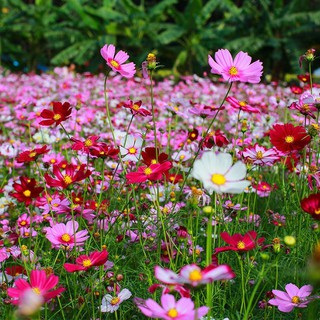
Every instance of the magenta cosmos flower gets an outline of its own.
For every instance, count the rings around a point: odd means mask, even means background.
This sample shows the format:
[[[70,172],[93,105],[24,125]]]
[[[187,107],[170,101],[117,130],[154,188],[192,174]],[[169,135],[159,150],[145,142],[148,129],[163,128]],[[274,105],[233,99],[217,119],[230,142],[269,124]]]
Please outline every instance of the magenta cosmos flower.
[[[60,277],[51,274],[47,277],[45,270],[32,270],[30,274],[30,285],[26,280],[21,278],[17,279],[14,283],[14,288],[8,288],[8,297],[12,298],[11,303],[15,305],[19,305],[22,299],[27,292],[32,291],[43,298],[43,302],[46,302],[64,292],[66,288],[60,288],[53,290],[58,283]]]
[[[271,305],[277,306],[279,311],[286,312],[291,312],[294,307],[305,308],[310,301],[306,298],[312,293],[313,287],[310,285],[305,285],[300,288],[291,283],[286,285],[285,292],[278,290],[271,290],[275,297],[267,302]]]
[[[129,55],[125,52],[121,50],[115,55],[115,46],[111,44],[109,45],[106,44],[103,48],[101,48],[100,52],[103,58],[106,60],[107,64],[113,71],[118,72],[124,77],[129,78],[133,77],[136,71],[135,68],[135,64],[132,62],[128,63],[124,63],[129,57]]]
[[[161,307],[158,303],[151,299],[148,299],[145,301],[141,299],[135,299],[136,304],[143,314],[150,318],[158,318],[166,320],[193,320],[200,319],[208,313],[209,307],[203,306],[195,310],[193,301],[189,298],[182,298],[178,301],[175,301],[174,295],[166,294],[161,295]]]
[[[226,280],[231,279],[236,276],[228,265],[221,265],[217,266],[211,265],[208,266],[202,270],[200,267],[195,264],[183,266],[178,274],[169,269],[162,268],[159,266],[155,266],[155,277],[160,281],[166,284],[188,284],[194,287],[203,284],[211,283],[211,282],[219,280]]]
[[[59,249],[62,245],[70,249],[71,249],[75,246],[82,246],[87,238],[89,238],[87,230],[83,230],[78,232],[77,231],[79,224],[75,221],[68,221],[66,224],[62,223],[55,224],[53,227],[46,228],[47,234],[46,232],[46,237],[51,243],[53,247]]]
[[[263,68],[262,63],[258,60],[251,64],[252,58],[245,52],[240,51],[236,56],[234,61],[228,49],[219,49],[215,54],[215,61],[209,54],[208,58],[208,62],[211,67],[211,73],[223,75],[222,76],[224,80],[232,82],[236,81],[254,83],[259,83],[261,80],[262,72]]]

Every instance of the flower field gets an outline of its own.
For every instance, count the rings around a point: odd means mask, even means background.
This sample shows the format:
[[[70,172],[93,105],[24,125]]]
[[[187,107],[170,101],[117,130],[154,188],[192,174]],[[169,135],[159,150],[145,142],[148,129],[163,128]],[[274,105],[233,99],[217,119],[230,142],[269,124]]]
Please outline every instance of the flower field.
[[[159,80],[156,73],[160,65],[155,55],[150,53],[140,69],[130,62],[128,53],[106,44],[100,51],[106,65],[105,74],[77,74],[65,67],[42,74],[16,74],[1,70],[0,95],[0,319],[163,319],[167,320],[226,319],[234,320],[259,319],[320,319],[320,242],[319,238],[320,202],[320,155],[319,138],[320,88],[309,74],[298,75],[295,85],[262,82],[263,62],[253,61],[247,53],[240,52],[233,58],[228,50],[222,48],[208,58],[208,72],[201,77],[194,75]],[[311,49],[301,56],[300,63],[311,68],[316,53]]]

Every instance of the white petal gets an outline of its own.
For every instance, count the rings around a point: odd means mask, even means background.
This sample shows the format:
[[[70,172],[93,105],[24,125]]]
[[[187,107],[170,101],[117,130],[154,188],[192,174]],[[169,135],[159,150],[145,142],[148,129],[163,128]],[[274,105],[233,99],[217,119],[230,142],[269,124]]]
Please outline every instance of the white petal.
[[[251,184],[251,182],[247,180],[241,180],[243,181],[228,182],[224,184],[226,185],[220,186],[220,188],[221,192],[226,193],[230,193],[237,194],[242,193],[245,189],[247,187]]]
[[[232,166],[225,176],[226,180],[229,181],[238,181],[244,179],[246,175],[246,166],[243,162],[239,161]]]

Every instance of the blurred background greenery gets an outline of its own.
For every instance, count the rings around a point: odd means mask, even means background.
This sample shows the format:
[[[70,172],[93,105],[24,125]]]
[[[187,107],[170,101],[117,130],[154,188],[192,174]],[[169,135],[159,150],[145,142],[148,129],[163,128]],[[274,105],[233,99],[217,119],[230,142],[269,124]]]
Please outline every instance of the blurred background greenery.
[[[130,59],[139,66],[149,52],[156,52],[161,65],[177,74],[201,73],[208,70],[207,55],[212,54],[219,48],[227,48],[234,54],[240,50],[248,52],[255,59],[260,59],[264,64],[265,73],[270,74],[273,79],[282,79],[286,73],[301,73],[298,62],[299,57],[309,48],[315,48],[319,56],[320,44],[320,0],[233,0],[187,0],[183,1],[173,0],[152,1],[136,0],[40,0],[31,1],[13,0],[0,0],[0,47],[1,65],[14,71],[39,72],[58,66],[74,64],[77,71],[97,72],[102,70],[104,63],[99,53],[100,48],[105,44],[113,43],[120,49],[126,50],[130,55]]]

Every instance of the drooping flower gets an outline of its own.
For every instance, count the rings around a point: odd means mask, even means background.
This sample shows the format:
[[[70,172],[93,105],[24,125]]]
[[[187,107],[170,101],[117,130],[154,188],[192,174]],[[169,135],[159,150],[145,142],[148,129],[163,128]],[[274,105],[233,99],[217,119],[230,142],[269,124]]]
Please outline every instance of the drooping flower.
[[[303,149],[311,140],[311,138],[306,131],[304,127],[300,126],[295,126],[289,123],[285,124],[277,124],[273,125],[273,129],[269,131],[271,143],[280,151],[286,152],[297,151]]]
[[[161,297],[161,306],[155,301],[151,299],[144,300],[136,298],[135,302],[142,313],[146,316],[150,318],[159,318],[165,320],[173,320],[171,319],[180,320],[195,320],[200,319],[209,312],[209,307],[203,306],[195,310],[193,301],[189,298],[182,297],[180,300],[176,301],[173,295],[169,294],[163,294]]]
[[[85,271],[92,267],[97,266],[103,265],[107,261],[108,257],[108,251],[104,250],[100,252],[98,251],[92,252],[89,256],[87,255],[80,255],[76,260],[76,264],[65,263],[64,266],[67,272]]]
[[[47,172],[44,176],[47,184],[52,187],[60,187],[64,189],[68,188],[71,184],[75,183],[85,179],[91,175],[91,171],[89,170],[85,170],[86,166],[87,165],[83,164],[77,169],[73,164],[67,164],[65,167],[65,172],[66,173],[62,174],[58,165],[54,165],[53,168],[53,173],[54,175],[57,179],[52,178]]]
[[[214,265],[210,265],[205,268],[202,271],[201,268],[195,264],[190,264],[192,265],[187,265],[181,268],[181,269],[178,275],[170,269],[162,268],[159,266],[155,266],[155,277],[160,281],[166,284],[186,284],[190,285],[194,287],[200,285],[210,283],[214,281],[223,280],[227,280],[231,279],[236,276],[228,265],[220,265],[216,266]]]
[[[301,308],[305,308],[311,300],[306,298],[312,293],[313,287],[310,285],[305,285],[300,288],[295,285],[291,283],[285,286],[285,291],[276,290],[272,290],[274,297],[267,302],[271,305],[277,306],[279,311],[286,312],[290,312],[296,307]]]
[[[253,231],[248,231],[245,235],[237,234],[232,235],[232,236],[227,232],[222,232],[220,235],[223,240],[231,246],[220,247],[215,249],[215,254],[225,251],[230,251],[228,250],[235,251],[244,252],[249,251],[255,248],[257,246],[255,245],[260,245],[264,242],[264,238],[260,238],[256,240],[257,236],[256,232],[252,230]]]
[[[50,227],[45,228],[46,232],[46,237],[51,243],[53,247],[58,249],[62,246],[67,247],[65,248],[71,249],[75,246],[81,246],[84,244],[85,240],[89,238],[87,230],[82,230],[77,232],[79,225],[77,221],[68,221],[66,224],[62,223],[58,223]]]
[[[102,302],[100,309],[102,313],[108,312],[112,313],[116,311],[119,307],[122,302],[129,299],[131,297],[132,293],[127,289],[123,289],[118,295],[114,296],[107,294],[103,297]]]
[[[231,107],[232,107],[235,109],[252,113],[260,113],[260,110],[250,105],[245,101],[240,101],[233,97],[229,96],[226,99],[226,101],[230,103]]]
[[[296,110],[300,112],[301,114],[305,116],[309,116],[313,118],[314,119],[316,119],[315,113],[316,113],[318,109],[315,107],[316,101],[316,100],[312,95],[308,93],[305,93],[300,96],[299,101],[293,102],[288,108],[292,110]]]
[[[234,61],[229,50],[225,49],[219,49],[215,54],[215,61],[209,54],[208,59],[209,64],[211,67],[211,73],[223,75],[222,76],[225,81],[233,82],[236,81],[254,83],[259,83],[261,80],[262,72],[263,68],[262,63],[258,60],[251,64],[252,58],[245,52],[240,51],[236,56]]]
[[[194,166],[192,172],[192,176],[202,182],[205,189],[211,194],[214,192],[221,194],[222,193],[239,193],[243,192],[245,188],[249,186],[251,182],[247,180],[243,180],[246,175],[246,168],[245,164],[239,161],[232,165],[232,155],[225,153],[205,152],[201,159],[197,159],[194,163]]]
[[[106,61],[107,64],[113,71],[118,72],[124,77],[129,78],[133,77],[136,71],[135,69],[135,65],[133,62],[127,63],[125,63],[129,57],[129,55],[125,52],[121,50],[115,55],[115,47],[113,44],[107,45],[107,44],[102,47],[100,51],[100,52],[102,56]]]
[[[309,195],[309,197],[302,199],[300,203],[303,210],[311,215],[314,219],[319,220],[320,220],[320,193],[316,193],[318,194],[313,194]]]
[[[30,274],[30,284],[24,279],[20,278],[15,281],[13,288],[8,288],[8,297],[12,298],[11,303],[18,306],[21,302],[21,300],[26,292],[31,290],[34,293],[42,297],[44,302],[48,301],[65,291],[65,288],[61,287],[57,289],[54,289],[58,283],[60,277],[51,274],[47,277],[45,270],[32,270]]]
[[[16,159],[17,162],[20,163],[26,163],[34,161],[41,155],[49,152],[51,150],[47,149],[47,147],[46,145],[41,148],[36,148],[31,150],[27,150],[19,154],[18,155]]]
[[[41,125],[45,126],[49,126],[53,124],[58,125],[63,121],[67,120],[71,116],[72,108],[69,102],[64,102],[63,104],[60,102],[52,102],[53,110],[53,111],[46,109],[42,110],[40,114],[41,117],[45,119],[38,123]]]
[[[18,178],[20,179],[21,184],[17,183],[18,182],[13,183],[13,187],[15,191],[16,192],[11,192],[10,195],[11,196],[15,198],[20,202],[24,202],[26,206],[30,205],[32,201],[32,199],[38,197],[39,195],[44,189],[43,187],[37,187],[37,181],[33,178],[23,177]]]

